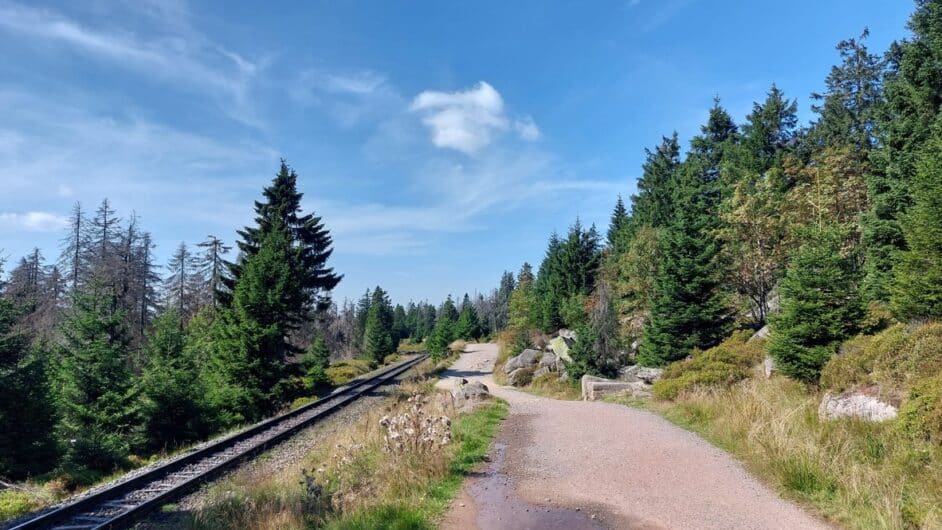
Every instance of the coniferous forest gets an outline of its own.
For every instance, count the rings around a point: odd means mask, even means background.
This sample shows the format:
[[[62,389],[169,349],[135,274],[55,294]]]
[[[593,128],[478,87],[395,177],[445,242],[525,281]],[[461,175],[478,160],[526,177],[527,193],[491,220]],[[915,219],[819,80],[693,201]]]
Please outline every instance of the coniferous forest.
[[[942,441],[942,112],[942,1],[917,0],[907,36],[884,50],[868,49],[868,30],[837,44],[835,63],[817,93],[793,95],[772,84],[740,122],[715,98],[697,135],[686,141],[664,123],[664,136],[647,148],[635,194],[615,198],[609,225],[600,229],[575,218],[564,233],[551,233],[542,260],[503,274],[491,291],[442,301],[395,303],[381,286],[369,289],[357,300],[337,302],[330,295],[344,275],[332,268],[330,222],[302,209],[297,174],[284,162],[254,205],[254,221],[229,242],[211,234],[198,244],[179,244],[168,263],[156,263],[154,244],[142,221],[104,200],[93,210],[76,203],[55,260],[36,251],[0,267],[0,478],[61,477],[71,488],[290,408],[297,400],[319,395],[364,370],[390,362],[397,351],[427,351],[441,358],[459,341],[498,339],[505,357],[543,343],[563,327],[576,332],[565,369],[572,387],[586,374],[614,378],[628,365],[664,368],[664,380],[654,385],[655,397],[670,399],[692,389],[724,387],[746,379],[767,354],[776,371],[807,392],[892,386],[906,439],[937,445]],[[810,104],[814,119],[802,124],[798,105]]]

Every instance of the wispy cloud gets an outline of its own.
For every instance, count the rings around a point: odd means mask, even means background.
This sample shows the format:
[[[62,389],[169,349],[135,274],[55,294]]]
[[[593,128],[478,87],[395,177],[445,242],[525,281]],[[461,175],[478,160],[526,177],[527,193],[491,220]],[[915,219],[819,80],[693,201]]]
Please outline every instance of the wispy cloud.
[[[39,232],[59,231],[63,229],[68,225],[68,221],[66,217],[49,212],[37,211],[31,211],[22,213],[6,212],[0,213],[0,225],[6,229]]]
[[[255,126],[262,126],[252,106],[250,95],[251,84],[263,66],[208,39],[203,35],[191,29],[184,18],[189,14],[182,6],[149,2],[140,5],[162,17],[164,31],[158,34],[141,35],[128,29],[104,29],[87,24],[56,11],[9,3],[0,3],[0,29],[34,39],[54,44],[94,59],[107,62],[140,75],[170,82],[191,91],[199,91],[217,100],[221,108],[234,119]]]
[[[425,91],[416,96],[409,109],[421,114],[423,122],[432,133],[432,142],[437,147],[454,149],[469,154],[474,154],[491,143],[497,134],[509,128],[509,121],[504,111],[504,102],[499,92],[486,82],[482,81],[471,88],[453,92]],[[514,124],[521,137],[527,140],[535,140],[540,134],[531,117]]]

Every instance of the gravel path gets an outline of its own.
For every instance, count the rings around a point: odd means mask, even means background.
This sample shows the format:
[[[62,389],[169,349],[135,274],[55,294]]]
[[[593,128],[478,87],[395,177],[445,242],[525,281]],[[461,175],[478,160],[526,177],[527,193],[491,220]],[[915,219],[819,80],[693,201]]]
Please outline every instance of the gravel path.
[[[610,403],[551,400],[496,385],[491,376],[497,353],[496,344],[474,345],[454,364],[448,376],[482,380],[495,394],[511,403],[510,414],[503,425],[487,468],[467,481],[460,497],[453,503],[442,528],[520,529],[630,528],[649,529],[824,529],[829,527],[778,496],[749,475],[735,459],[695,435],[673,425],[653,413]],[[451,386],[454,380],[441,383],[443,387]]]

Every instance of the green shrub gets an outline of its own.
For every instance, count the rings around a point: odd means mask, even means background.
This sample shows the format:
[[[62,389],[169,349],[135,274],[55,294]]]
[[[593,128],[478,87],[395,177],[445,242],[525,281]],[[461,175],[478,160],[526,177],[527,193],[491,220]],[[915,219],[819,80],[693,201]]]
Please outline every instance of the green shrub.
[[[899,426],[903,432],[912,437],[942,443],[942,372],[933,377],[925,378],[913,386],[909,393],[907,400],[901,408]]]
[[[333,364],[325,370],[327,376],[332,386],[341,386],[351,381],[351,380],[372,370],[374,365],[370,360],[364,359],[351,359]]]
[[[757,342],[749,343],[746,338],[749,333],[737,333],[719,345],[702,352],[695,352],[691,358],[673,363],[666,367],[661,378],[653,385],[653,392],[658,398],[672,400],[681,394],[694,388],[708,386],[727,386],[749,377],[755,365],[761,361],[764,355],[761,343]]]

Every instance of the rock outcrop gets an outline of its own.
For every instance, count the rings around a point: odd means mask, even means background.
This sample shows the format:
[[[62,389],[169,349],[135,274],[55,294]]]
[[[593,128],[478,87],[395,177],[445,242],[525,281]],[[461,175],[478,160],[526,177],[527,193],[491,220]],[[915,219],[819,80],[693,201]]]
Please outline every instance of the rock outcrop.
[[[473,410],[475,406],[490,399],[491,395],[487,386],[478,381],[469,382],[465,379],[460,379],[451,393],[454,405],[457,409],[467,412]]]
[[[824,395],[818,411],[819,419],[828,420],[847,418],[855,418],[875,422],[887,421],[896,418],[898,414],[897,407],[880,399],[869,392],[861,391],[851,391],[838,394],[829,392]]]
[[[530,368],[537,364],[543,356],[543,352],[535,349],[525,349],[519,355],[509,358],[504,367],[505,373],[509,374],[521,368]]]
[[[584,375],[581,380],[582,396],[582,400],[594,401],[610,395],[624,394],[639,398],[646,398],[651,396],[650,389],[650,385],[641,380],[633,381],[619,381],[588,375]]]
[[[638,365],[632,365],[622,368],[619,372],[619,380],[627,382],[642,382],[651,385],[661,377],[663,370],[659,368],[642,367]]]

